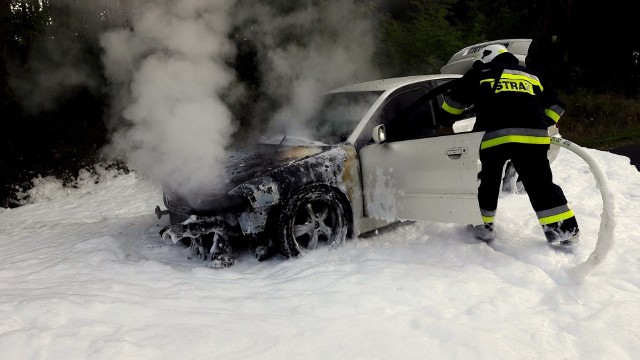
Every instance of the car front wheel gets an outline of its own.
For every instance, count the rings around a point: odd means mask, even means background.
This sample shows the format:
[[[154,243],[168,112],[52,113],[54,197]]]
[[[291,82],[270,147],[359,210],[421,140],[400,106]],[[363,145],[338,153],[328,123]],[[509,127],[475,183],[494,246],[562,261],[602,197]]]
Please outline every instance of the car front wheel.
[[[347,233],[347,218],[345,208],[335,192],[328,188],[322,187],[311,187],[302,190],[291,198],[278,214],[276,218],[274,240],[279,246],[280,251],[286,258],[297,257],[304,252],[324,246],[335,247],[343,243]]]

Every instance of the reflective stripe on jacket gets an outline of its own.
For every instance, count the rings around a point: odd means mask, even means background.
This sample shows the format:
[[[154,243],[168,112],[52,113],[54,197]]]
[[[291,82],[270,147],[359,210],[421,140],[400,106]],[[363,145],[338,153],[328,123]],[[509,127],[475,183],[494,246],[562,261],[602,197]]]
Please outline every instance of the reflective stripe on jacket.
[[[503,144],[515,142],[515,143],[536,144],[550,144],[550,139],[547,129],[511,128],[507,128],[485,133],[482,140],[481,149],[484,149]]]
[[[486,148],[512,142],[535,144],[549,144],[548,127],[557,123],[564,112],[564,105],[558,97],[554,88],[543,78],[518,64],[517,58],[508,52],[499,55],[490,63],[475,67],[467,72],[445,97],[442,107],[449,114],[458,115],[471,105],[475,105],[476,121],[473,131],[486,131],[482,147]],[[453,125],[454,119],[445,119],[441,124],[448,127]]]

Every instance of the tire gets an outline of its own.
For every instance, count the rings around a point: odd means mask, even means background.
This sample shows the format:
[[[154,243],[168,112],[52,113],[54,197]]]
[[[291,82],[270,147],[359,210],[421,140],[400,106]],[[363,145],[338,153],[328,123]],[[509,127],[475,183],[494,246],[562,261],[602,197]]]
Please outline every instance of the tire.
[[[299,257],[302,253],[313,250],[320,246],[336,247],[342,244],[346,238],[348,227],[348,219],[344,205],[334,191],[327,187],[315,186],[303,189],[290,198],[286,204],[277,212],[273,226],[274,232],[272,239],[277,245],[282,255],[288,258]]]

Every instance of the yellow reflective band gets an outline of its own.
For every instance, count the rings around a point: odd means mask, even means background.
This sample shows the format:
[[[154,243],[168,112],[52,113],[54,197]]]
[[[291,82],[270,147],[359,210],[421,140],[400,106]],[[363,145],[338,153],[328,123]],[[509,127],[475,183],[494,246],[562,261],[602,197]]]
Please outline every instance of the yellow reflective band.
[[[517,143],[534,144],[550,144],[550,138],[548,137],[527,136],[521,135],[508,135],[481,142],[481,149],[484,149],[507,143],[511,143],[513,142]]]
[[[534,86],[539,87],[541,92],[544,89],[538,79],[524,74],[525,73],[508,73],[506,70],[501,76],[497,85],[495,88],[495,93],[503,92],[505,91],[526,93],[531,95],[535,95]],[[493,89],[495,79],[489,78],[480,81],[480,84],[488,82]]]
[[[482,216],[482,219],[484,223],[493,223],[494,221],[495,216]]]
[[[442,108],[446,111],[454,115],[458,115],[463,113],[464,109],[461,109],[455,108],[444,102]]]
[[[533,85],[540,87],[541,91],[543,88],[539,80],[536,79],[529,76],[519,74],[507,73],[503,73],[500,80],[505,79],[523,81],[525,81]]]
[[[498,93],[506,91],[511,92],[515,92],[526,93],[531,95],[535,95],[532,85],[528,81],[524,80],[501,80],[496,88],[495,93]]]
[[[554,111],[550,109],[546,109],[544,114],[553,120],[557,123],[559,121],[560,117],[560,115]]]
[[[546,225],[554,223],[568,219],[575,216],[573,211],[572,210],[568,210],[568,211],[555,215],[542,218],[539,219],[540,226],[541,225]]]

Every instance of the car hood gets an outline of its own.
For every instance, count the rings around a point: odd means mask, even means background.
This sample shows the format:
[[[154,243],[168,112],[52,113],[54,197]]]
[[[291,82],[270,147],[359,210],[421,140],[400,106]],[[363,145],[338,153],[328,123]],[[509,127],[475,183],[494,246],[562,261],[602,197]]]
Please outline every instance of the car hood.
[[[325,152],[337,146],[288,146],[268,144],[257,144],[244,148],[230,151],[226,164],[227,182],[229,186],[228,190],[235,186],[252,179],[263,176],[275,169],[289,165],[299,160]]]
[[[226,179],[222,182],[216,182],[209,191],[206,190],[192,197],[177,189],[164,188],[164,198],[166,206],[183,213],[205,212],[210,213],[215,212],[221,209],[237,205],[242,206],[241,197],[254,199],[255,195],[241,194],[247,190],[251,193],[256,190],[250,184],[254,181],[260,181],[267,178],[275,173],[279,173],[278,180],[288,183],[293,179],[283,180],[282,174],[295,178],[293,181],[302,181],[303,173],[290,172],[286,171],[287,167],[301,161],[318,159],[322,164],[327,163],[327,159],[321,159],[324,154],[336,149],[340,149],[340,146],[321,145],[289,146],[269,144],[256,144],[251,146],[234,150],[229,150],[225,168],[226,172]],[[319,167],[313,166],[314,169],[318,168],[318,174],[325,174]],[[263,184],[268,187],[276,184],[267,182]],[[239,190],[242,185],[249,187]]]

